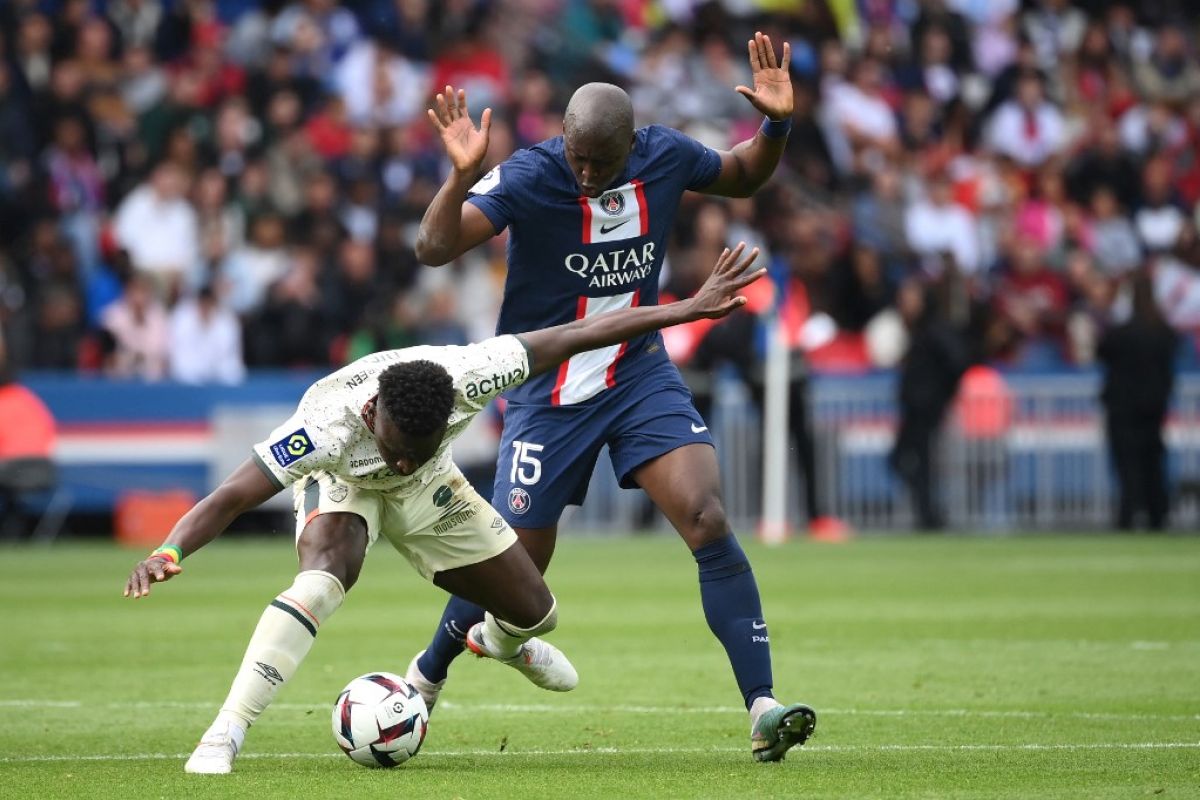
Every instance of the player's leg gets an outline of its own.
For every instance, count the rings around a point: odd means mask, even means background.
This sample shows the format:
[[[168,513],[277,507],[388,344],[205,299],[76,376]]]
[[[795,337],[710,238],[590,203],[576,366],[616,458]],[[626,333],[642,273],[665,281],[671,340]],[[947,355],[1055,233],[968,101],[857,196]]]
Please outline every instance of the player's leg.
[[[369,498],[359,497],[357,492],[341,494],[350,487],[333,483],[325,476],[323,480],[312,479],[296,491],[298,525],[297,552],[300,570],[291,584],[270,602],[260,618],[220,712],[185,766],[187,773],[222,774],[230,772],[247,730],[273,701],[282,685],[292,677],[310,650],[320,626],[339,608],[348,590],[357,582],[370,540],[368,517],[375,517]],[[336,486],[331,498],[327,491]]]
[[[521,545],[515,544],[508,550],[486,561],[437,573],[434,578],[434,584],[458,596],[467,598],[487,611],[483,620],[471,626],[464,637],[466,648],[478,656],[486,656],[503,662],[518,670],[538,687],[554,691],[568,691],[576,686],[579,679],[574,668],[561,651],[538,637],[551,632],[557,625],[557,604],[537,567]]]
[[[758,761],[779,761],[793,745],[804,743],[815,726],[815,713],[805,704],[781,705],[773,696],[769,638],[762,612],[758,588],[749,562],[727,522],[719,490],[719,474],[714,448],[703,444],[687,444],[650,461],[635,470],[633,476],[678,531],[697,562],[702,604],[709,627],[724,647],[751,718],[751,741],[753,754]]]
[[[553,629],[557,618],[554,599],[542,578],[541,572],[504,519],[455,470],[441,486],[437,480],[421,493],[397,503],[396,514],[404,517],[403,534],[395,535],[390,521],[385,527],[385,534],[416,569],[441,588],[486,611],[464,631],[463,643],[478,655],[486,655],[509,663],[540,687],[561,691],[574,687],[577,677],[569,662],[556,649],[534,637]],[[436,690],[430,700],[436,700]]]
[[[447,603],[437,629],[428,647],[416,655],[410,663],[406,678],[420,690],[430,710],[444,685],[449,666],[457,656],[464,652],[466,632],[474,625],[484,620],[485,612],[481,606],[451,591],[452,596]],[[556,539],[557,525],[540,528],[514,528],[515,532],[539,571],[544,573],[552,556]]]
[[[535,409],[510,405],[506,412],[504,434],[499,450],[492,505],[516,531],[539,570],[544,572],[554,551],[558,518],[567,504],[581,504],[600,447],[599,432],[585,440],[586,412],[572,408]],[[464,651],[466,630],[484,619],[484,609],[467,599],[453,595],[449,600],[429,645],[411,661],[405,677],[418,688],[431,709],[444,684],[451,662]],[[569,442],[562,441],[564,436],[575,437]]]

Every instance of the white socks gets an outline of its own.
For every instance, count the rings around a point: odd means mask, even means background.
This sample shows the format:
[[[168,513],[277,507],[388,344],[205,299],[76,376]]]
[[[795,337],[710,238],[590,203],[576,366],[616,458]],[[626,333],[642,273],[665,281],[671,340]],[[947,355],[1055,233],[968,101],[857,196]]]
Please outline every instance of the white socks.
[[[766,696],[759,696],[752,704],[749,710],[751,725],[751,733],[753,734],[756,725],[762,714],[782,704],[774,698]]]
[[[489,651],[495,658],[508,659],[515,657],[520,651],[522,645],[532,637],[553,631],[557,623],[557,599],[552,599],[551,609],[541,621],[528,628],[519,628],[511,624],[497,619],[490,612],[486,613],[483,625],[483,635]]]
[[[231,688],[214,725],[232,723],[243,731],[253,724],[275,697],[280,686],[292,676],[311,648],[318,628],[344,601],[345,591],[337,577],[322,571],[310,570],[299,573],[290,587],[276,597],[265,610],[253,634]]]

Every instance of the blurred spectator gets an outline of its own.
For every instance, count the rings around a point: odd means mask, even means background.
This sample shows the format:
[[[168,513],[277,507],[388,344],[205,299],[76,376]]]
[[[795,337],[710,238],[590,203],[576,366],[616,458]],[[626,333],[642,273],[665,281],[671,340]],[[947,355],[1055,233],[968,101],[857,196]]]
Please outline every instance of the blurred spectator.
[[[117,210],[114,221],[114,230],[117,243],[129,252],[134,268],[152,278],[160,291],[166,290],[168,296],[186,284],[194,282],[200,261],[200,240],[195,210],[187,200],[188,179],[177,165],[165,161],[155,168],[149,180],[141,185],[123,200]]]
[[[63,116],[55,123],[53,143],[47,150],[44,157],[48,183],[50,206],[57,213],[61,230],[70,241],[85,275],[91,273],[99,264],[99,224],[104,202],[104,185],[100,171],[87,145],[85,126],[79,116]]]
[[[157,298],[154,280],[142,273],[135,273],[126,284],[121,298],[107,308],[102,314],[102,328],[113,337],[114,351],[106,368],[110,375],[126,378],[138,378],[148,381],[158,381],[166,376],[168,351],[170,342],[167,313],[164,304]]]
[[[1166,523],[1168,503],[1162,430],[1174,382],[1174,357],[1178,338],[1167,324],[1154,299],[1151,281],[1145,273],[1139,273],[1132,281],[1132,314],[1128,321],[1109,330],[1100,341],[1098,356],[1106,369],[1101,399],[1106,410],[1108,442],[1121,490],[1115,525],[1122,530],[1132,529],[1139,515],[1144,511],[1146,527],[1159,531]]]
[[[392,50],[383,41],[363,40],[355,45],[338,65],[333,80],[345,104],[349,120],[356,125],[402,125],[412,120],[424,111],[426,96],[426,71]]]
[[[1175,247],[1187,219],[1179,207],[1174,189],[1170,163],[1165,158],[1157,157],[1149,160],[1143,170],[1141,203],[1134,217],[1137,232],[1144,248],[1151,253],[1169,252]]]
[[[320,263],[315,252],[308,248],[297,248],[292,251],[287,272],[268,289],[266,300],[251,322],[247,350],[253,364],[293,367],[313,367],[331,362],[329,349],[335,332],[319,287]]]
[[[989,146],[996,152],[1006,156],[1026,168],[1036,168],[1061,151],[1067,142],[1063,118],[1057,107],[1045,98],[1041,79],[1035,74],[1024,74],[1018,80],[1015,98],[1000,105],[988,122],[986,138]]]
[[[245,244],[232,251],[222,264],[220,272],[221,296],[234,312],[244,315],[255,312],[264,302],[269,287],[285,275],[290,267],[284,222],[281,216],[267,212],[251,220],[249,227],[249,235]]]
[[[162,4],[157,0],[110,0],[107,5],[107,15],[120,34],[123,45],[128,48],[149,46],[153,44],[162,16]]]
[[[948,253],[952,254],[957,265],[967,275],[975,274],[982,266],[980,257],[978,228],[975,220],[968,210],[954,201],[952,184],[947,176],[938,174],[931,177],[927,185],[928,197],[910,205],[905,218],[905,231],[909,247],[919,255],[928,257]]]
[[[1005,318],[1019,334],[1023,343],[1020,360],[1030,365],[1043,365],[1061,360],[1065,350],[1065,324],[1068,307],[1068,297],[1065,285],[1059,276],[1049,270],[1042,247],[1033,238],[1021,236],[1011,246],[1007,267],[995,290],[994,298],[997,312]]]
[[[245,369],[242,356],[241,327],[236,315],[221,305],[215,292],[206,285],[195,296],[181,300],[171,312],[169,324],[170,331],[169,368],[172,379],[187,384],[238,384],[245,378]]]
[[[1188,52],[1188,44],[1183,30],[1174,25],[1164,25],[1159,31],[1155,45],[1149,57],[1135,66],[1135,77],[1141,94],[1152,103],[1163,102],[1178,104],[1191,100],[1200,92],[1200,67]]]
[[[1103,186],[1094,191],[1091,200],[1091,215],[1088,225],[1091,250],[1098,264],[1112,277],[1138,267],[1141,260],[1141,249],[1135,228],[1121,208],[1114,192]]]

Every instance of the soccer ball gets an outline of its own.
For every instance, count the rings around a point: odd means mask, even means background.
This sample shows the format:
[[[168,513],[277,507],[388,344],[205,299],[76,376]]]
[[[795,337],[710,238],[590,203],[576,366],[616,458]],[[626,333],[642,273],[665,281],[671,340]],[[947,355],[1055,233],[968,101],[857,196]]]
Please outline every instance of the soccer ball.
[[[333,707],[332,730],[337,744],[353,761],[368,767],[398,767],[417,754],[426,735],[429,715],[424,700],[416,689],[401,676],[385,672],[376,672],[363,675],[351,681],[339,695]]]

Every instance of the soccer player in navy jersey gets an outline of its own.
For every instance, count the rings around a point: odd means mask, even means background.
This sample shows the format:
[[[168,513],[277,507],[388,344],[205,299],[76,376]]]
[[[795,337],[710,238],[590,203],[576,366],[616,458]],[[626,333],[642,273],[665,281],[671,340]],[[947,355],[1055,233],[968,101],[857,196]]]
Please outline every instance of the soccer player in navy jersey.
[[[770,178],[784,149],[793,107],[787,42],[779,62],[769,38],[760,33],[747,43],[754,87],[735,87],[766,119],[754,137],[726,151],[715,151],[674,130],[656,125],[635,130],[630,97],[618,86],[594,82],[577,89],[566,109],[563,135],[518,152],[477,180],[487,148],[492,110],[484,110],[478,129],[469,117],[465,92],[447,85],[429,113],[454,167],[422,219],[415,250],[422,263],[441,266],[508,228],[508,273],[497,330],[501,334],[569,322],[609,310],[657,303],[659,274],[667,242],[683,192],[690,190],[731,197],[749,197]],[[625,488],[640,486],[679,532],[698,565],[701,599],[708,624],[725,649],[750,716],[752,753],[758,761],[780,761],[790,747],[805,742],[815,726],[815,712],[804,704],[782,705],[773,696],[768,634],[752,569],[725,517],[713,441],[657,331],[568,360],[557,369],[509,391],[493,499],[539,568],[545,570],[554,550],[559,517],[566,505],[582,503],[599,450],[607,443],[617,477]],[[463,635],[485,612],[457,596],[450,601],[430,646],[414,658],[407,673],[432,708],[452,660],[463,651]]]

